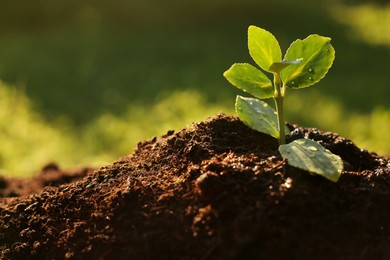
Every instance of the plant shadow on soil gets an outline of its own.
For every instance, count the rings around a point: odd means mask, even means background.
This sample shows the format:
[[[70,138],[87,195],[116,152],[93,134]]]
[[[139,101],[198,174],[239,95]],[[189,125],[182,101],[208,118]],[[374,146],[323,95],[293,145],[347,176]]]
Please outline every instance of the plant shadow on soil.
[[[384,259],[390,255],[390,160],[357,148],[352,142],[332,133],[290,125],[294,132],[290,139],[305,137],[316,140],[332,152],[341,156],[345,164],[345,169],[338,183],[333,183],[321,177],[288,166],[279,154],[277,140],[249,128],[234,117],[219,115],[175,133],[170,130],[166,135],[139,143],[135,152],[111,164],[96,170],[86,168],[78,171],[63,171],[54,164],[50,164],[44,168],[41,174],[28,181],[4,178],[0,180],[0,259],[333,259]]]

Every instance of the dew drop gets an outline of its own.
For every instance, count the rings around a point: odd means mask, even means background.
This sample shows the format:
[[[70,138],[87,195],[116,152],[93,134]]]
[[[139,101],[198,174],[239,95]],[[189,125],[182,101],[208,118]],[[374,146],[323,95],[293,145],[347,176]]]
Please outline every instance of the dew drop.
[[[311,146],[307,148],[311,151],[318,151],[318,149],[316,148],[317,147]]]
[[[284,185],[287,189],[291,188],[293,180],[291,179],[293,178],[288,177],[285,181]]]
[[[312,73],[314,73],[314,70],[311,68],[309,68],[309,72]]]
[[[307,78],[311,81],[313,80],[313,77],[309,76],[311,77]]]
[[[302,145],[306,144],[306,141],[302,140],[297,140],[297,142],[296,140],[297,144]]]

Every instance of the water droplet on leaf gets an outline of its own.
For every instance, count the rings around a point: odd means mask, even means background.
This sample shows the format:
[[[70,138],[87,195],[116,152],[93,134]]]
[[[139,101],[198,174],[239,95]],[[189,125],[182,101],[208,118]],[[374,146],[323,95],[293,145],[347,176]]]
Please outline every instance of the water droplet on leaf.
[[[316,148],[317,147],[311,146],[307,148],[311,151],[318,151],[318,149]]]
[[[285,181],[284,185],[287,189],[290,188],[291,188],[293,180],[291,179],[293,178],[288,177]]]

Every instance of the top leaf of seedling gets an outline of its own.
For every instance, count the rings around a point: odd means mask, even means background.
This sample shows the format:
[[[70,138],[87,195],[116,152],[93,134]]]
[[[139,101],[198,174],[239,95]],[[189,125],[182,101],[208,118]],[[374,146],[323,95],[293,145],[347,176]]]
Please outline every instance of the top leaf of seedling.
[[[249,52],[254,61],[265,71],[272,72],[270,69],[272,65],[276,62],[282,62],[282,54],[281,49],[278,42],[274,36],[269,32],[261,28],[254,26],[250,26],[248,30],[248,44]]]
[[[335,56],[335,52],[330,42],[330,38],[317,35],[311,35],[303,40],[297,40],[293,42],[287,51],[284,60],[294,60],[302,58],[302,62],[295,66],[290,66],[284,69],[281,73],[281,77],[286,87],[293,88],[302,88],[311,86],[321,80],[326,74],[333,63]]]

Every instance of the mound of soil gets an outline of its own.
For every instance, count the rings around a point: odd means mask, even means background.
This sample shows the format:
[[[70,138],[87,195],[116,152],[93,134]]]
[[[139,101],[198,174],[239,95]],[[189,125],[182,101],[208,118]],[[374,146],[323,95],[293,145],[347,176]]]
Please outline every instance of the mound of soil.
[[[175,133],[171,130],[164,136],[139,143],[136,151],[127,157],[94,171],[85,170],[75,178],[57,181],[53,178],[37,191],[26,185],[28,192],[22,192],[23,184],[12,198],[0,198],[0,259],[387,259],[390,255],[390,160],[359,149],[352,142],[332,133],[290,126],[293,131],[289,139],[305,137],[316,140],[344,160],[345,168],[338,184],[289,166],[279,155],[277,140],[246,127],[237,118],[220,115]],[[3,196],[10,196],[4,189],[11,189],[7,179],[1,179],[0,186]],[[54,165],[49,171],[62,171]]]
[[[94,169],[90,168],[84,168],[69,170],[61,170],[59,166],[56,163],[52,162],[43,167],[39,174],[31,178],[20,179],[16,178],[5,178],[0,176],[0,198],[15,197],[20,197],[29,195],[41,191],[44,187],[49,186],[59,186],[64,184],[73,182],[78,180],[93,172]],[[1,198],[0,203],[2,203]]]

